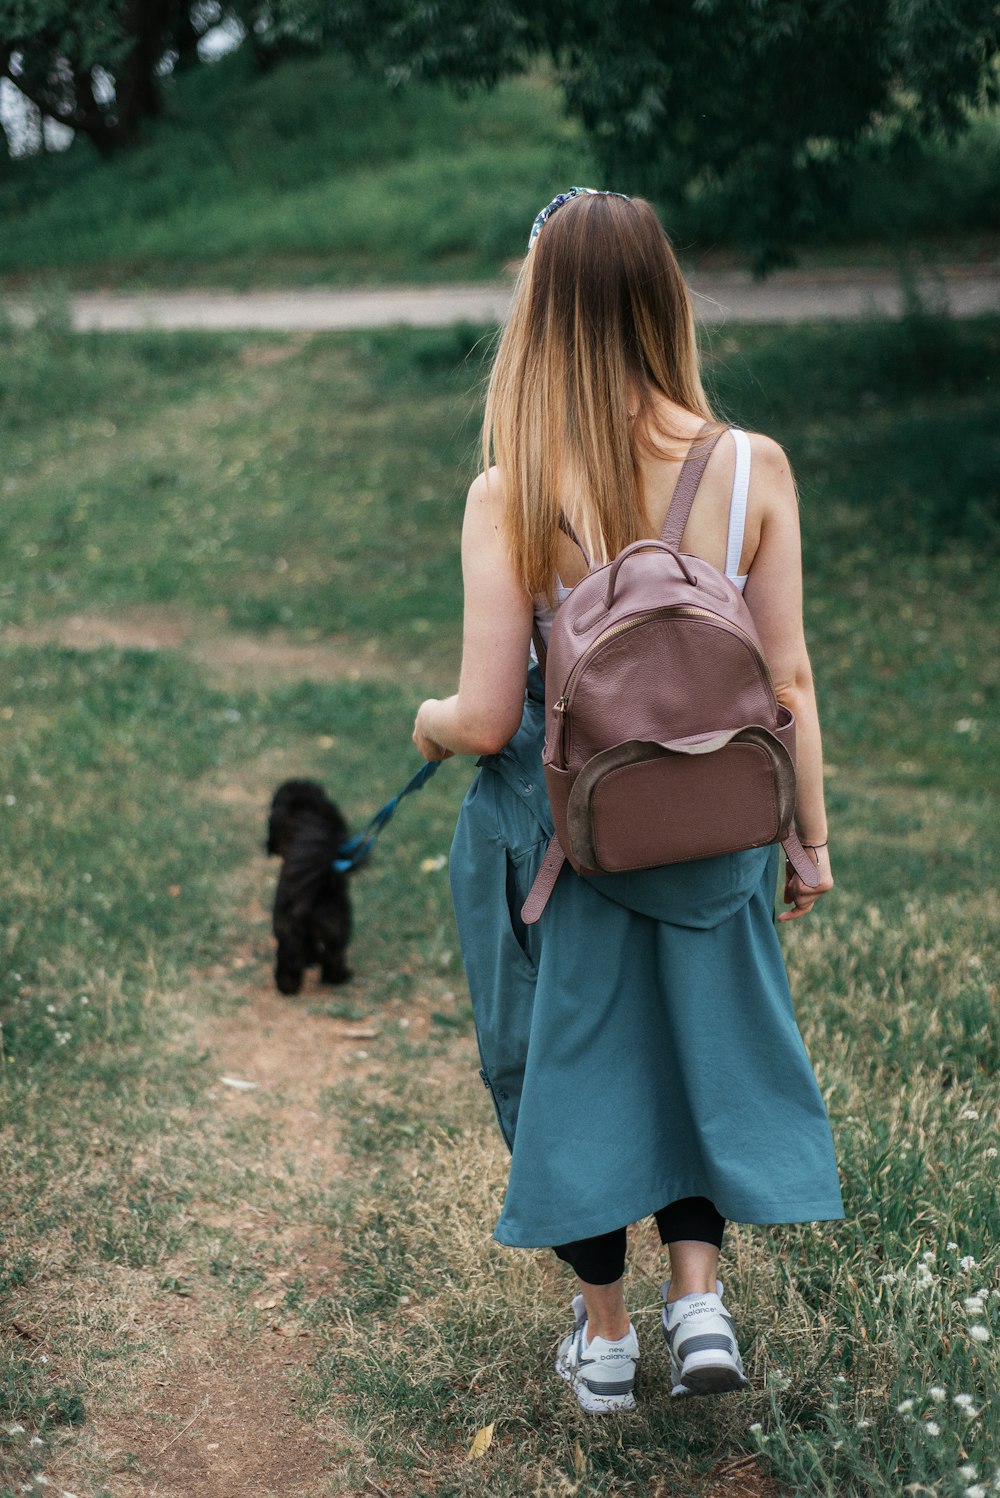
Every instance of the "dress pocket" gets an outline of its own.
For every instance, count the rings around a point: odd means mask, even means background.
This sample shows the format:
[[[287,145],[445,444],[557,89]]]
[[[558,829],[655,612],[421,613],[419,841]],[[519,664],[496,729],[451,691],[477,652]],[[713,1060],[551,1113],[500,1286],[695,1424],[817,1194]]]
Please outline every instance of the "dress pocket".
[[[518,913],[548,844],[537,823],[509,786],[486,765],[460,814],[452,849],[451,874],[455,913],[476,1026],[484,1081],[489,1086],[504,1137],[510,1146],[515,1131],[532,1019],[537,977],[537,930],[526,930]]]

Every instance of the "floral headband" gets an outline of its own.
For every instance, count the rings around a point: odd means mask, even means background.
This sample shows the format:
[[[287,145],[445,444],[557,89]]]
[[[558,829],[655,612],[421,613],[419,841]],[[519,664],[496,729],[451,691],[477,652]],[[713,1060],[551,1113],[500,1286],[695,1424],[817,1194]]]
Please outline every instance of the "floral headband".
[[[622,193],[601,191],[591,188],[572,186],[568,191],[558,194],[535,218],[528,241],[528,248],[530,249],[545,223],[558,208],[573,198],[583,196],[613,196],[629,201],[628,196]]]

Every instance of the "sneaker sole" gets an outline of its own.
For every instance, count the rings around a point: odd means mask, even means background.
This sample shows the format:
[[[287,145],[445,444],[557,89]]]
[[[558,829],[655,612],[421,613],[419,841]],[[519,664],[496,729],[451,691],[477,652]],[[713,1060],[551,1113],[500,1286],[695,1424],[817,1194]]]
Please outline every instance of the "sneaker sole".
[[[633,1392],[611,1395],[601,1395],[593,1392],[583,1380],[579,1378],[570,1366],[560,1358],[555,1365],[557,1374],[572,1386],[581,1407],[587,1414],[598,1414],[628,1412],[636,1410],[636,1402]]]
[[[735,1392],[749,1388],[749,1384],[738,1364],[732,1359],[720,1359],[718,1353],[693,1354],[686,1360],[678,1381],[672,1390],[672,1397],[682,1397],[686,1395],[711,1395]]]

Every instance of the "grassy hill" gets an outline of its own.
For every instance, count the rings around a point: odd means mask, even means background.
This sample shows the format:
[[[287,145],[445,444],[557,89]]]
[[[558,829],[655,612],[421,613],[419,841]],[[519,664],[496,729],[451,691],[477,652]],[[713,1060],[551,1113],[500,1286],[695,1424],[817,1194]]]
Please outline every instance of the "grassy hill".
[[[247,57],[238,54],[173,81],[167,118],[151,129],[146,146],[105,163],[82,141],[61,157],[13,162],[0,171],[0,276],[56,272],[73,283],[183,284],[348,283],[494,276],[523,245],[532,217],[558,184],[593,178],[592,159],[578,129],[562,117],[556,89],[542,76],[510,82],[492,95],[463,100],[443,89],[418,86],[391,95],[379,82],[359,77],[337,58],[304,59],[260,75]]]
[[[150,127],[145,145],[112,161],[101,161],[85,139],[62,155],[0,162],[0,280],[8,287],[51,277],[75,286],[348,284],[495,277],[520,252],[534,212],[560,187],[601,178],[580,128],[563,115],[558,84],[542,71],[464,100],[440,87],[414,84],[395,94],[333,57],[290,61],[264,75],[241,53],[169,80],[167,116]],[[929,258],[996,260],[1000,238],[1000,120],[984,117],[962,143],[891,165],[873,162],[859,169],[850,211],[808,258],[893,263],[905,248]],[[689,264],[731,256],[726,202],[706,190],[695,203],[659,205]]]

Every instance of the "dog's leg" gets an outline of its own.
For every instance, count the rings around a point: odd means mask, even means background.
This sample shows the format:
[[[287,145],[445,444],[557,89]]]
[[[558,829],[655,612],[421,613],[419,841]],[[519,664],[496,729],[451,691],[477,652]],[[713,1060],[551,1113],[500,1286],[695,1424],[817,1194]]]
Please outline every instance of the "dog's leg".
[[[294,995],[300,992],[303,980],[304,968],[300,944],[285,937],[278,942],[275,972],[275,983],[280,993],[287,995]]]
[[[329,902],[322,911],[322,918],[317,923],[316,932],[322,944],[321,971],[321,981],[326,984],[338,984],[348,981],[353,974],[346,961],[347,948],[351,933],[352,915],[345,879],[334,883]]]
[[[324,952],[321,967],[321,981],[326,984],[335,985],[348,981],[353,975],[346,962],[346,951],[342,949]]]

